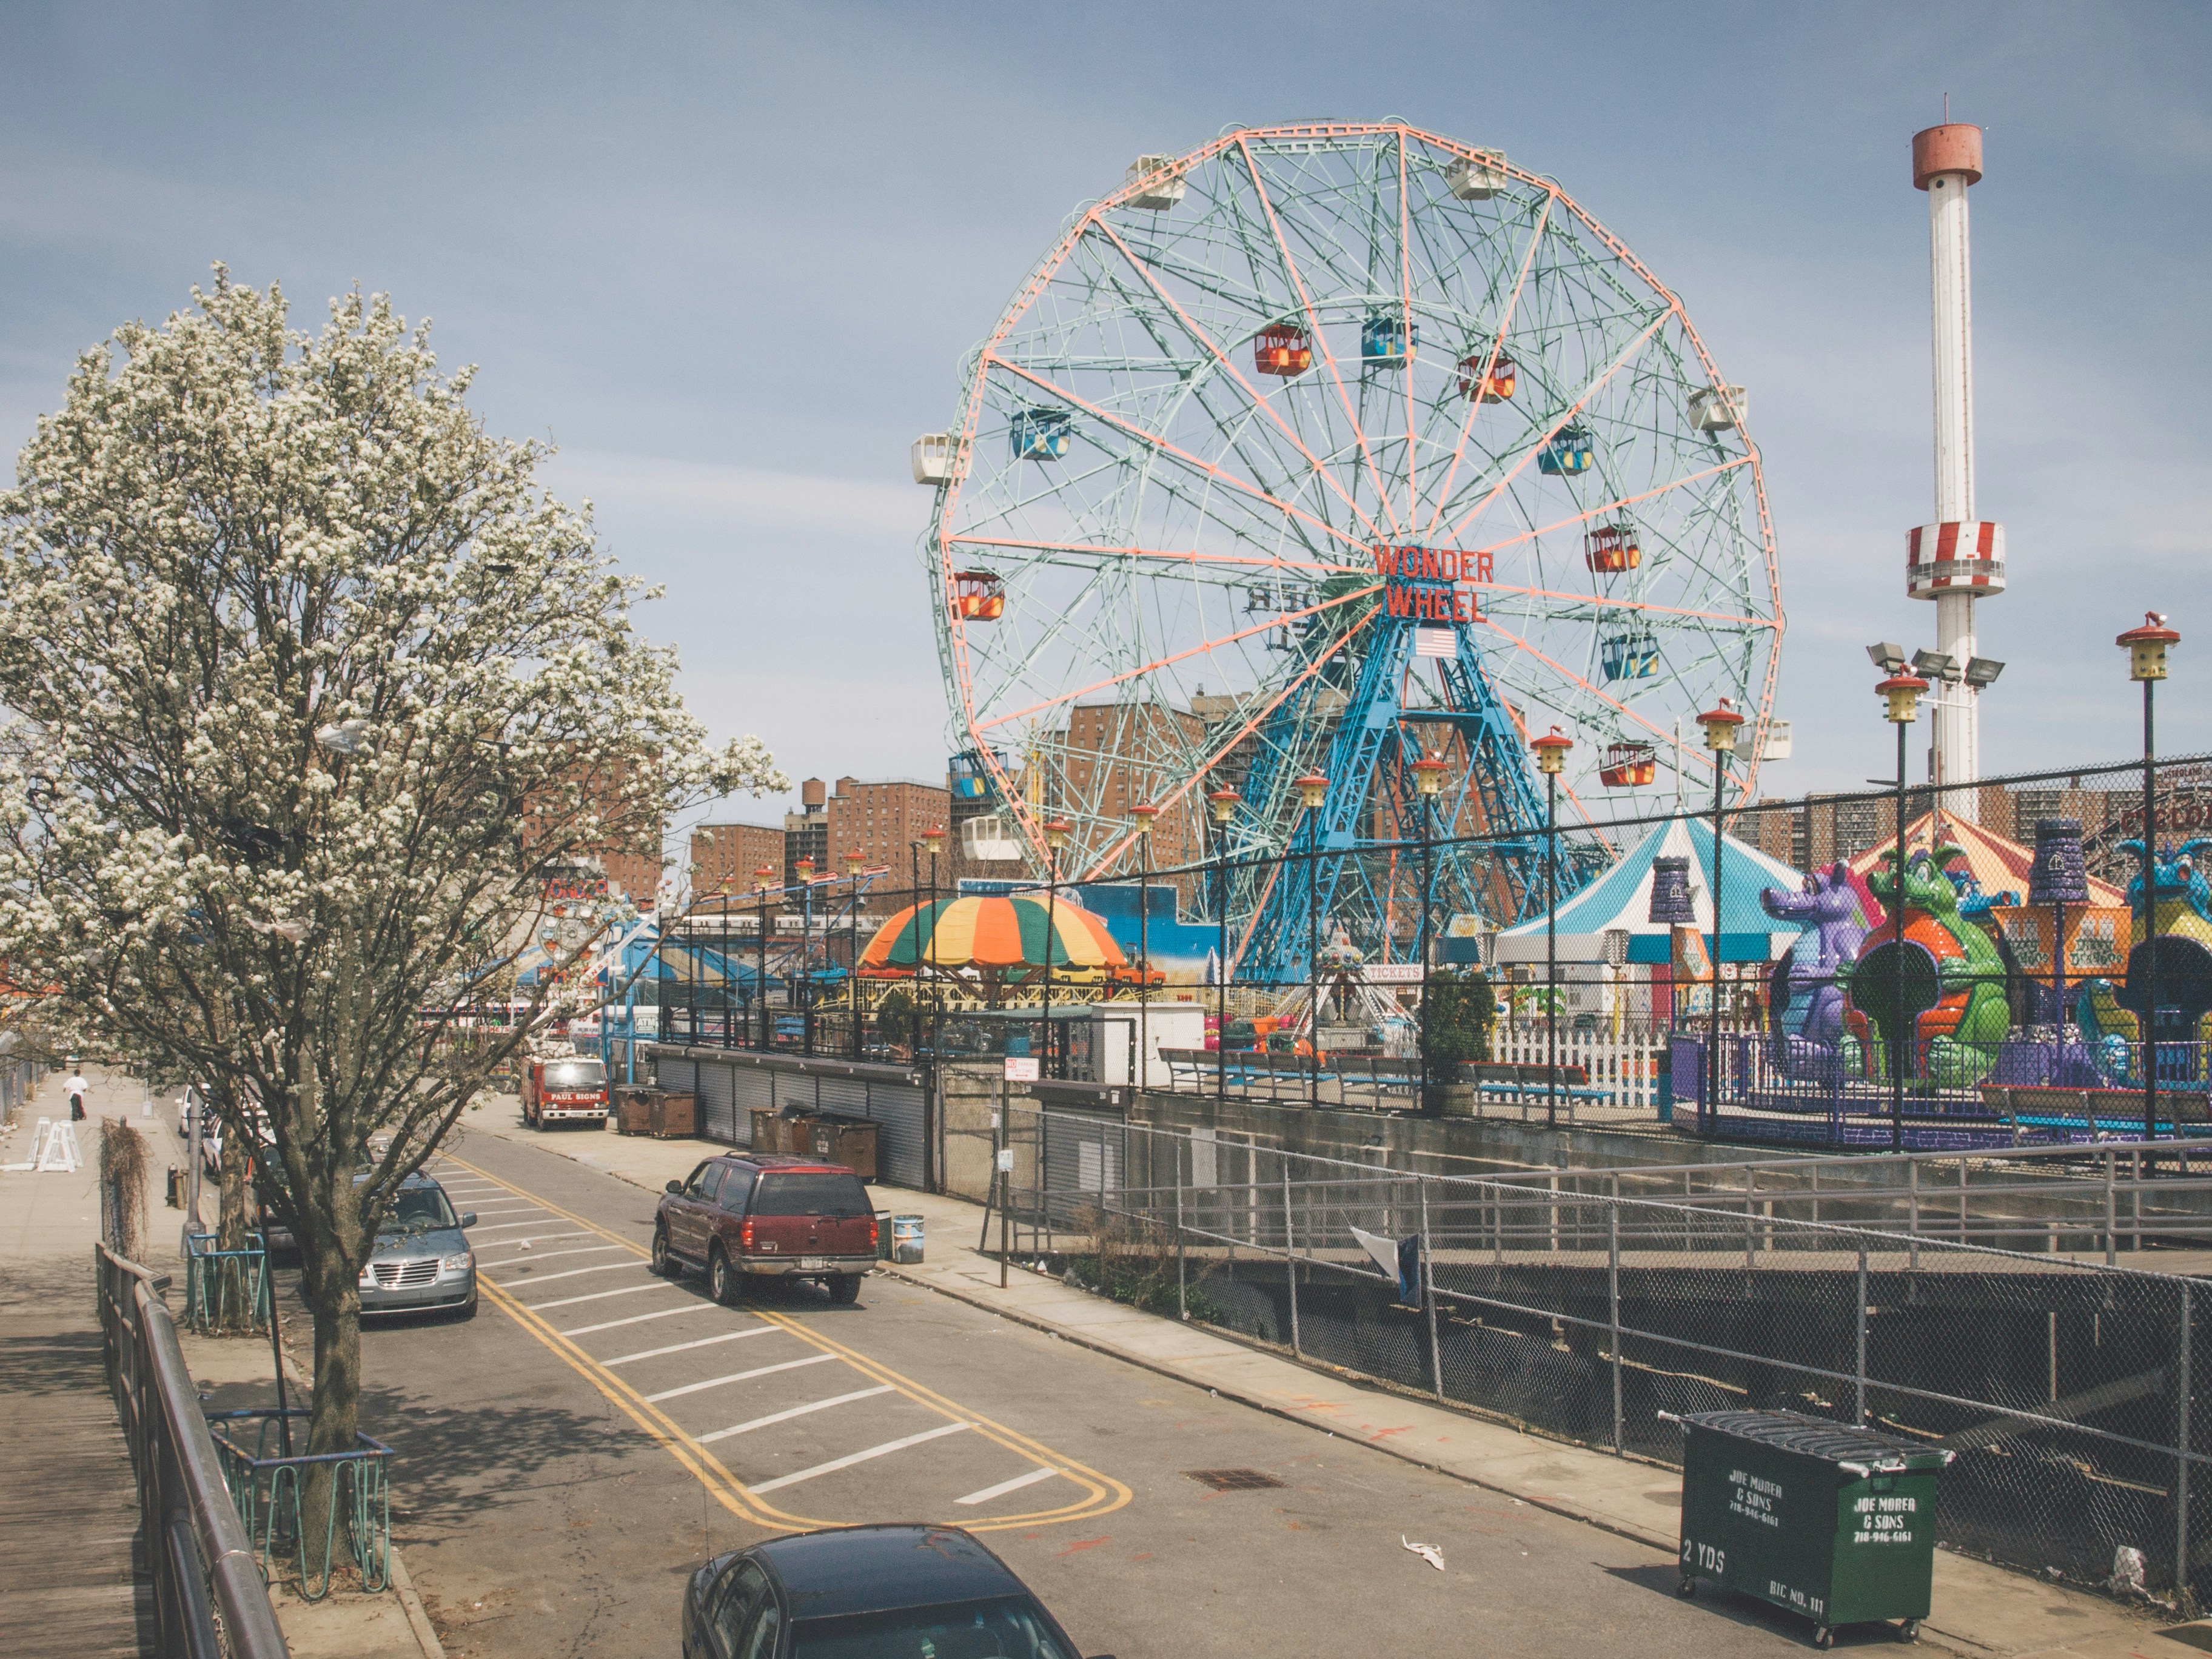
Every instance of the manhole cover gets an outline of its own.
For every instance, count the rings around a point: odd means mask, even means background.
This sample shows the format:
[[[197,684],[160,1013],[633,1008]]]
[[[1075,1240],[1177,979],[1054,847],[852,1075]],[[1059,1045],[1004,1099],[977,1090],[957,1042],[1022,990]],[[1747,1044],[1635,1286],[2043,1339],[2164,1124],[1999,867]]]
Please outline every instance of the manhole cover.
[[[1188,1477],[1220,1492],[1240,1490],[1280,1488],[1285,1483],[1263,1472],[1249,1468],[1185,1471]]]

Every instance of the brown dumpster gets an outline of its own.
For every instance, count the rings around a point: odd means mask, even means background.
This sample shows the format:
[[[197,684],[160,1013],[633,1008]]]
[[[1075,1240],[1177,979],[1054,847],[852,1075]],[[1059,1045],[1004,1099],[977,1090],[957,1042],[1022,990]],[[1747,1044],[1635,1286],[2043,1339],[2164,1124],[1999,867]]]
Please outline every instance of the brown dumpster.
[[[878,1126],[872,1121],[824,1116],[812,1121],[811,1156],[851,1168],[864,1182],[875,1179]]]
[[[641,1135],[651,1133],[653,1097],[659,1092],[657,1089],[645,1085],[621,1085],[614,1090],[615,1110],[613,1115],[614,1126],[621,1134]]]
[[[774,1108],[753,1107],[750,1111],[751,1137],[750,1150],[755,1152],[777,1152],[782,1151],[782,1124],[778,1114]]]
[[[695,1094],[685,1092],[655,1091],[650,1115],[650,1133],[656,1139],[692,1138],[696,1133],[696,1097]]]

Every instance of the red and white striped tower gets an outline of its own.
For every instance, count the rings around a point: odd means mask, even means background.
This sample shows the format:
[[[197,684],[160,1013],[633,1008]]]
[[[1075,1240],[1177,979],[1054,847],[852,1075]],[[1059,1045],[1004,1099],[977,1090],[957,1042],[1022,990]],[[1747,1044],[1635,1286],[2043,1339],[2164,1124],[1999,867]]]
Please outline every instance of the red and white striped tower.
[[[2006,583],[2002,525],[1978,520],[1974,495],[1969,187],[1982,179],[1982,130],[1968,124],[1945,124],[1917,132],[1912,141],[1913,185],[1929,195],[1930,222],[1935,459],[1935,522],[1914,528],[1909,535],[1908,592],[1937,605],[1937,648],[1963,670],[1977,652],[1976,599],[2002,592]],[[1978,778],[1978,686],[1952,683],[1941,687],[1936,700],[1931,757],[1934,781],[1954,783]],[[1946,798],[1945,814],[1972,821],[1978,817],[1972,791]]]

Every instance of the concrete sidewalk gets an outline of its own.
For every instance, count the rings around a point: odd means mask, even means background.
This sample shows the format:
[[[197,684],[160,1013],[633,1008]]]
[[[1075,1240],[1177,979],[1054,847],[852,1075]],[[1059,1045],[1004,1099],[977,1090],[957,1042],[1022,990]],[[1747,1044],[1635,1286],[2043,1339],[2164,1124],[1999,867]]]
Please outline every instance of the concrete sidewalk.
[[[136,1485],[100,1365],[91,1252],[100,1236],[97,1180],[100,1121],[120,1119],[144,1137],[149,1170],[143,1264],[174,1279],[166,1299],[173,1314],[184,1309],[183,1212],[163,1205],[166,1170],[189,1163],[174,1097],[152,1098],[138,1079],[88,1065],[88,1119],[76,1127],[84,1164],[75,1172],[0,1172],[0,1313],[5,1313],[0,1360],[9,1407],[9,1432],[0,1436],[0,1534],[65,1544],[52,1562],[11,1549],[0,1583],[18,1626],[40,1632],[40,1652],[116,1654],[151,1652],[150,1583],[141,1570],[134,1607],[131,1559],[138,1516]],[[375,1595],[339,1595],[310,1604],[276,1588],[271,1596],[289,1649],[299,1659],[443,1659],[428,1621],[411,1599],[394,1551],[394,1589]],[[215,1408],[274,1404],[274,1363],[268,1337],[205,1337],[179,1328],[179,1347],[198,1391]],[[36,1118],[68,1114],[57,1073],[18,1110],[15,1131],[0,1137],[0,1162],[25,1158]],[[43,1474],[31,1462],[42,1449],[82,1460],[64,1480]],[[310,1347],[303,1319],[288,1307],[282,1322],[292,1354]],[[304,1403],[309,1385],[295,1361],[287,1367],[295,1404]],[[202,1194],[204,1212],[212,1218],[218,1200],[211,1182]],[[42,1519],[41,1505],[64,1492],[64,1505]],[[48,1602],[69,1611],[51,1622],[39,1610]]]
[[[923,1217],[927,1255],[923,1265],[888,1269],[902,1278],[1033,1328],[1322,1431],[1672,1553],[1679,1543],[1680,1471],[1535,1436],[1333,1374],[1253,1344],[1134,1310],[1014,1266],[1002,1291],[995,1257],[977,1249],[985,1212],[964,1201],[881,1186],[873,1190],[879,1210]],[[1936,1553],[1934,1615],[1923,1624],[1923,1640],[1965,1656],[2076,1656],[2080,1659],[2180,1659],[2186,1649],[2212,1646],[2188,1626],[2177,1641],[2162,1633],[2168,1619],[1941,1549]],[[659,1141],[579,1128],[537,1132],[522,1127],[514,1097],[489,1096],[467,1116],[465,1135],[487,1134],[537,1146],[655,1191],[724,1148],[696,1140]]]

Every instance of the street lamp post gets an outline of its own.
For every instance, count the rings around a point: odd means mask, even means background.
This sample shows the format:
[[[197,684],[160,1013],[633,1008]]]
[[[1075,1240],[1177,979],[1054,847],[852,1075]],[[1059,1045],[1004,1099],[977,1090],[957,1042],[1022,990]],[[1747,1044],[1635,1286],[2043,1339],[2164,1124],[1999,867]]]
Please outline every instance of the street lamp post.
[[[1716,1124],[1719,1101],[1722,1009],[1722,961],[1723,948],[1723,879],[1724,842],[1723,810],[1728,759],[1745,717],[1735,710],[1729,699],[1723,697],[1715,708],[1697,716],[1714,769],[1712,909],[1713,917],[1712,980],[1703,1122],[1709,1129]]]
[[[1152,870],[1152,832],[1161,809],[1147,800],[1131,807],[1140,856],[1139,997],[1139,1000],[1137,1048],[1139,1058],[1133,1070],[1133,1087],[1145,1087],[1150,1081],[1149,1005],[1151,1000],[1149,963],[1149,894]]]
[[[811,856],[803,855],[795,861],[794,871],[802,895],[802,945],[799,987],[802,1015],[803,1053],[811,1058],[814,1051],[814,1005],[811,959],[812,883],[816,868]]]
[[[1054,818],[1043,826],[1048,850],[1048,923],[1044,947],[1043,1012],[1044,1076],[1065,1078],[1064,1055],[1055,1059],[1055,1044],[1052,1020],[1054,957],[1057,951],[1056,907],[1060,854],[1070,838],[1073,826],[1063,819]]]
[[[2155,925],[2155,868],[2154,847],[2155,832],[2154,694],[2155,684],[2167,677],[2166,653],[2180,637],[2160,612],[2147,612],[2144,623],[2118,636],[2116,643],[2130,650],[2130,678],[2142,686],[2142,825],[2140,879],[2142,893],[2145,957],[2144,997],[2141,1018],[2144,1077],[2144,1139],[2156,1139],[2157,1080],[2156,1028],[2159,956]]]
[[[1556,805],[1559,778],[1573,744],[1554,725],[1547,735],[1533,739],[1532,745],[1547,782],[1547,857],[1546,863],[1547,973],[1547,1125],[1556,1125],[1558,1078],[1558,1038],[1557,881]]]
[[[922,840],[930,859],[930,894],[927,927],[922,934],[925,959],[933,970],[930,975],[932,994],[932,1018],[930,1051],[933,1069],[939,1064],[941,1039],[942,994],[939,974],[934,970],[938,961],[933,933],[939,919],[939,858],[945,840],[944,827],[933,825],[923,831]],[[916,963],[919,975],[921,962]]]
[[[1217,956],[1217,1102],[1224,1101],[1228,1055],[1228,1023],[1226,1016],[1226,994],[1229,974],[1229,897],[1227,859],[1228,828],[1241,799],[1237,791],[1226,786],[1208,793],[1207,800],[1215,827],[1218,944]]]
[[[1904,1071],[1911,1049],[1905,1033],[1904,957],[1902,950],[1905,892],[1906,727],[1916,720],[1918,700],[1930,683],[1917,675],[1900,672],[1882,681],[1875,690],[1887,699],[1887,714],[1896,728],[1894,884],[1890,905],[1893,918],[1892,974],[1893,986],[1890,1057],[1893,1150],[1902,1150]]]
[[[723,1000],[721,1042],[725,1048],[734,1047],[736,987],[731,969],[730,927],[729,909],[731,895],[731,883],[726,876],[719,884],[721,905],[720,949],[719,955],[724,994]]]
[[[851,1030],[850,1055],[857,1062],[863,1055],[862,1012],[860,987],[860,915],[861,898],[860,873],[866,854],[858,849],[848,851],[842,855],[849,889],[848,996]]]
[[[768,998],[768,942],[770,923],[768,896],[774,885],[777,873],[770,866],[757,866],[753,873],[755,888],[760,902],[755,994],[761,1012],[760,1048],[764,1051],[772,1047],[772,1021]]]
[[[1321,812],[1327,798],[1328,779],[1317,772],[1295,779],[1304,815],[1307,835],[1307,878],[1309,890],[1309,997],[1308,1068],[1310,1075],[1309,1104],[1311,1109],[1318,1109],[1321,1064],[1319,1042],[1319,910],[1317,842]]]
[[[1418,941],[1420,957],[1420,1018],[1419,1040],[1423,1115],[1439,1115],[1439,1097],[1435,1094],[1431,1066],[1431,912],[1434,900],[1433,842],[1433,804],[1444,782],[1449,766],[1440,754],[1428,753],[1410,763],[1419,805],[1423,874],[1421,902],[1419,913]]]

